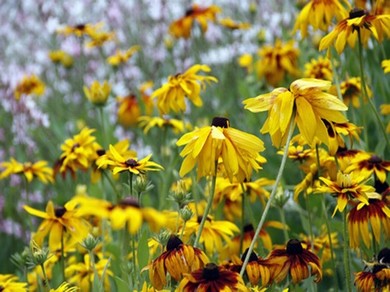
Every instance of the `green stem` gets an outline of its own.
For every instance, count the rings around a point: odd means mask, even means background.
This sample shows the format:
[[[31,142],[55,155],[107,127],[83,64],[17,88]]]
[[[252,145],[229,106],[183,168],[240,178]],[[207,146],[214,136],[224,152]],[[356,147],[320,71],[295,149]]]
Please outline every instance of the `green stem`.
[[[212,183],[210,196],[209,196],[206,208],[202,217],[202,218],[196,237],[195,241],[193,246],[196,247],[198,246],[201,235],[203,229],[208,215],[211,209],[214,197],[215,191],[216,182],[217,174],[217,166],[218,162],[216,160],[215,163],[215,173],[212,179]]]
[[[128,180],[129,186],[129,194],[130,198],[132,196],[133,186],[133,173],[131,172],[129,172],[129,176]]]
[[[344,246],[343,250],[344,264],[345,273],[346,281],[346,291],[350,292],[352,291],[351,274],[350,262],[349,243],[349,238],[347,222],[347,211],[346,208],[343,212],[343,230]]]
[[[41,264],[40,266],[42,270],[43,276],[44,287],[45,291],[50,291],[50,286],[49,279],[48,279],[44,265],[45,264]]]
[[[376,109],[374,103],[368,95],[367,88],[365,81],[363,63],[363,49],[361,35],[360,29],[358,29],[358,37],[359,59],[360,71],[361,79],[361,85],[363,89],[364,98],[364,100],[360,102],[363,107],[363,101],[367,100],[369,104],[371,109],[374,113],[378,123],[383,133],[383,135],[386,141],[386,146],[389,146],[390,144],[389,138],[386,132],[386,129],[377,110]],[[368,129],[365,129],[366,134]],[[368,142],[368,140],[365,141]],[[365,116],[364,114],[363,117]]]
[[[102,106],[98,106],[98,109],[101,121],[102,135],[102,143],[103,147],[104,147],[108,146],[106,145],[107,141],[106,136],[104,113],[104,107]]]
[[[287,227],[288,226],[286,222],[286,218],[284,213],[283,208],[281,205],[278,209],[279,209],[279,210],[281,221],[284,227]],[[283,233],[285,242],[287,242],[289,240],[289,236],[287,230],[287,228],[283,228]]]
[[[121,199],[122,196],[121,195],[117,189],[114,183],[111,178],[107,173],[106,170],[103,170],[102,172],[104,177],[107,179],[110,185],[114,191],[116,195],[116,201],[120,201],[118,200]]]
[[[294,113],[292,117],[291,117],[289,130],[285,147],[284,152],[278,173],[269,199],[265,207],[262,215],[259,222],[253,238],[242,266],[240,273],[240,275],[242,278],[249,260],[250,256],[253,250],[257,240],[266,218],[271,205],[273,201],[277,191],[278,186],[283,174],[288,155],[288,150],[293,132],[295,127],[295,115]]]

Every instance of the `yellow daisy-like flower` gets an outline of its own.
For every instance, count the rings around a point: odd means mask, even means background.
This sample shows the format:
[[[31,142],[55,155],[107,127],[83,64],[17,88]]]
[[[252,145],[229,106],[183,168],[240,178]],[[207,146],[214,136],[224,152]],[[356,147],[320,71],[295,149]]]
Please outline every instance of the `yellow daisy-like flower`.
[[[333,213],[333,217],[338,209],[342,213],[350,200],[356,200],[364,205],[369,205],[368,196],[367,194],[375,191],[375,188],[371,186],[365,184],[367,177],[363,176],[358,173],[342,173],[340,170],[337,174],[337,180],[333,181],[327,178],[323,177],[318,178],[323,182],[324,185],[318,187],[316,190],[317,193],[329,193],[334,194],[337,198],[337,204]]]
[[[258,54],[260,58],[255,65],[257,72],[258,77],[264,77],[269,84],[273,86],[277,86],[284,78],[287,73],[293,76],[299,75],[298,64],[299,49],[295,47],[294,41],[292,40],[286,43],[282,43],[282,41],[278,39],[273,46],[268,45],[264,46],[259,50]]]
[[[119,97],[117,98],[118,106],[117,115],[118,121],[122,126],[127,127],[134,126],[136,125],[141,114],[141,110],[136,96],[132,94],[130,94],[124,97]]]
[[[105,105],[111,91],[111,86],[107,81],[103,81],[105,82],[101,84],[101,83],[95,80],[95,82],[94,80],[89,88],[85,86],[83,88],[84,93],[88,100],[95,105],[100,106],[101,106]]]
[[[114,54],[108,57],[106,62],[113,66],[118,66],[122,64],[125,64],[135,53],[139,51],[141,47],[137,45],[130,47],[128,50],[124,51],[119,50]]]
[[[17,85],[14,91],[14,95],[16,100],[18,100],[24,95],[28,95],[33,94],[39,96],[43,95],[45,91],[45,85],[41,79],[38,76],[34,75],[30,75],[28,76],[24,76],[20,82]]]
[[[297,80],[290,84],[290,89],[282,88],[276,88],[270,93],[260,95],[256,97],[244,100],[245,109],[256,112],[268,111],[268,117],[261,130],[261,133],[270,133],[273,145],[280,147],[287,137],[287,131],[295,108],[295,121],[302,136],[309,145],[313,145],[316,138],[327,145],[329,145],[328,131],[324,121],[343,123],[347,122],[346,117],[339,111],[346,111],[347,107],[337,97],[326,92],[331,86],[331,82],[317,79],[305,79]]]
[[[206,7],[201,7],[197,4],[193,4],[191,8],[187,10],[184,16],[173,22],[171,24],[169,28],[169,33],[177,38],[189,38],[191,35],[191,31],[194,21],[198,22],[202,31],[202,32],[206,32],[208,28],[208,21],[214,22],[216,20],[216,16],[221,10],[219,6],[213,5]]]
[[[185,145],[184,149],[181,151],[180,156],[185,157],[179,172],[181,176],[185,176],[189,172],[198,164],[198,179],[204,176],[214,176],[216,173],[216,164],[221,159],[228,177],[232,182],[234,175],[238,181],[249,180],[253,169],[257,171],[261,168],[261,164],[265,159],[258,153],[264,150],[263,142],[255,136],[230,127],[229,126],[229,119],[218,117],[214,118],[211,126],[204,127],[183,135],[176,143],[179,147]]]
[[[152,93],[152,98],[157,98],[157,105],[161,114],[168,114],[170,110],[177,112],[183,112],[186,110],[185,97],[187,97],[195,106],[200,107],[204,104],[200,96],[200,92],[205,89],[206,83],[219,81],[214,76],[205,76],[196,74],[200,71],[207,72],[211,71],[210,67],[206,65],[200,65],[198,64],[191,67],[183,73],[179,73],[173,76],[169,76],[168,81],[163,86]]]
[[[76,242],[80,242],[86,238],[90,230],[90,224],[78,214],[77,201],[71,200],[62,207],[54,207],[53,201],[49,201],[46,207],[46,212],[40,211],[25,205],[24,209],[30,214],[44,219],[37,231],[33,236],[33,240],[41,247],[45,236],[49,236],[49,247],[51,251],[55,251],[61,247],[61,243],[64,238],[72,238]]]
[[[340,83],[340,88],[344,103],[348,106],[352,103],[352,106],[356,108],[360,108],[360,97],[358,96],[364,96],[363,94],[363,90],[360,77],[352,77]],[[370,98],[372,97],[372,93],[369,87],[366,84],[366,89],[368,97]],[[336,94],[336,89],[331,89],[332,93]],[[365,104],[368,100],[364,100]]]
[[[345,0],[340,1],[338,0],[310,0],[304,7],[299,14],[296,20],[294,27],[294,31],[300,30],[303,38],[307,36],[308,26],[311,25],[315,30],[319,30],[326,31],[331,24],[334,17],[339,21],[347,17],[348,16],[348,12],[345,7],[351,8],[349,2]]]
[[[388,60],[383,60],[381,64],[381,65],[383,69],[385,74],[388,73],[390,73],[390,59],[386,59]]]
[[[371,34],[373,35],[378,42],[382,42],[385,36],[390,37],[390,14],[386,15],[371,15],[362,9],[356,8],[349,11],[349,17],[341,20],[331,32],[321,39],[319,46],[319,51],[329,48],[333,43],[339,55],[344,49],[347,42],[353,49],[358,38],[358,30],[361,34],[362,44],[366,45]]]
[[[250,54],[243,54],[238,58],[238,62],[239,66],[245,68],[249,74],[250,73],[253,71],[253,56]]]
[[[152,261],[148,268],[149,270],[149,277],[154,288],[158,290],[162,289],[167,284],[166,277],[167,271],[171,276],[171,277],[177,281],[181,279],[184,273],[189,273],[205,266],[208,261],[208,258],[202,250],[183,243],[177,236],[171,235],[167,243],[166,250],[162,254]]]
[[[139,125],[142,129],[143,127],[143,131],[146,135],[148,133],[150,129],[155,127],[162,128],[172,128],[174,133],[178,134],[184,131],[184,123],[183,121],[167,117],[156,117],[146,116],[142,116],[138,119]]]
[[[113,149],[123,157],[127,159],[137,157],[137,155],[136,151],[129,149],[130,145],[130,141],[126,139],[120,141],[113,145],[112,146]],[[112,153],[111,148],[110,149],[106,151],[96,160],[96,164],[99,168],[103,168],[103,169],[107,168],[107,166],[111,165],[110,162],[114,160],[115,160],[114,154]]]
[[[97,31],[91,30],[88,34],[88,36],[92,39],[86,45],[87,48],[101,47],[102,46],[107,42],[115,40],[116,36],[115,32],[107,32]]]
[[[55,51],[50,51],[49,53],[49,57],[52,62],[56,64],[62,64],[65,68],[69,68],[73,66],[73,57],[67,53],[61,50],[57,50]]]
[[[351,164],[346,169],[348,172],[353,171],[359,171],[362,176],[368,177],[374,174],[376,180],[378,180],[383,183],[385,182],[387,177],[387,173],[390,172],[390,161],[386,161],[374,154],[362,152],[357,155],[351,160]]]
[[[304,77],[307,78],[313,78],[318,79],[329,80],[329,81],[333,80],[333,71],[331,63],[331,61],[327,58],[321,56],[317,59],[312,58],[310,62],[305,64],[305,68]]]
[[[67,282],[63,282],[58,288],[54,289],[50,289],[50,291],[48,292],[74,292],[79,291],[79,287],[73,286],[72,286],[68,283]]]
[[[225,27],[232,30],[245,30],[250,28],[251,26],[249,23],[245,22],[240,22],[242,23],[237,22],[230,18],[224,18],[218,20],[219,24],[220,24]]]
[[[5,168],[0,174],[0,179],[4,179],[12,174],[23,174],[29,183],[35,178],[38,178],[41,182],[45,183],[52,183],[54,180],[53,173],[53,169],[47,166],[47,161],[38,161],[34,163],[29,162],[23,163],[18,162],[12,157],[9,162],[5,161],[0,163],[0,168]]]
[[[87,24],[81,23],[83,24],[78,24],[73,26],[69,25],[63,27],[57,30],[57,33],[60,34],[67,36],[73,35],[77,37],[81,37],[86,36],[92,33],[93,31],[98,30],[103,26],[103,23],[99,23],[95,24],[85,23]]]
[[[28,291],[27,287],[27,283],[23,282],[18,282],[19,280],[17,276],[10,274],[0,274],[0,291],[5,292],[26,292]]]
[[[114,146],[110,144],[109,149],[111,156],[101,157],[97,163],[98,167],[100,168],[104,166],[108,166],[112,171],[114,175],[118,173],[127,171],[136,175],[143,174],[149,171],[159,171],[164,169],[162,166],[150,160],[152,153],[144,158],[139,160],[135,157],[129,157],[128,155],[122,154],[117,151]]]

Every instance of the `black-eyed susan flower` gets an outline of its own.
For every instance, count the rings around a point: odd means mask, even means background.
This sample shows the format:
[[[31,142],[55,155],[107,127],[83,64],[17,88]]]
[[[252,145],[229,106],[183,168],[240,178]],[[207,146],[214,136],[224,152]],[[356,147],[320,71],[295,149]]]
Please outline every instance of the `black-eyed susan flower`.
[[[179,146],[186,145],[180,154],[184,159],[180,171],[180,175],[184,176],[192,170],[197,163],[197,171],[198,179],[204,176],[214,176],[216,173],[216,165],[220,159],[229,178],[232,182],[234,175],[239,182],[245,179],[250,180],[252,171],[261,169],[261,164],[266,160],[258,153],[264,150],[264,144],[260,139],[255,136],[230,127],[228,119],[218,117],[213,119],[212,125],[204,127],[183,135],[176,143]]]
[[[141,159],[134,157],[127,157],[129,156],[118,152],[113,145],[110,144],[109,149],[111,156],[102,157],[97,163],[99,168],[106,164],[112,171],[114,175],[123,172],[129,172],[136,175],[144,174],[149,171],[159,171],[164,170],[162,166],[150,160],[152,155],[151,154]]]
[[[135,45],[126,50],[127,51],[118,50],[112,55],[107,58],[107,63],[111,65],[112,66],[116,67],[122,64],[125,64],[134,54],[140,50],[140,46],[136,45]]]
[[[322,277],[322,268],[318,256],[307,249],[304,249],[300,241],[296,239],[290,239],[287,243],[286,248],[274,249],[267,258],[269,265],[270,263],[271,277],[271,282],[279,283],[285,279],[289,274],[291,277],[291,281],[295,284],[307,278],[311,275],[315,277],[314,281],[317,282],[321,281]]]
[[[372,175],[382,183],[386,181],[387,174],[390,170],[390,161],[385,161],[380,157],[373,153],[369,153],[361,152],[360,154],[355,156],[351,162],[351,166],[347,167],[347,171],[358,171],[364,176],[368,177]]]
[[[188,38],[191,36],[191,32],[193,25],[195,21],[200,25],[202,32],[206,32],[208,28],[208,21],[213,22],[216,20],[216,16],[221,10],[219,6],[213,5],[206,7],[202,7],[197,4],[193,4],[190,9],[187,10],[184,16],[172,22],[169,28],[169,33],[177,38]]]
[[[360,77],[352,77],[345,80],[340,84],[340,88],[344,103],[348,106],[351,105],[356,108],[360,108],[360,96],[364,96],[363,94],[363,90]],[[370,88],[366,85],[366,91],[369,99],[372,97],[372,93]],[[332,93],[336,93],[336,89],[332,89]],[[368,102],[368,100],[363,100],[364,104]]]
[[[328,58],[321,56],[320,56],[316,59],[312,58],[309,62],[305,64],[305,68],[304,77],[307,78],[311,78],[327,80],[332,81],[333,79],[333,71],[331,62]]]
[[[129,95],[122,97],[121,96],[117,98],[118,107],[117,114],[118,123],[125,127],[135,126],[136,125],[141,114],[141,110],[137,97],[133,94],[129,94]]]
[[[204,104],[200,96],[200,92],[205,89],[206,83],[219,81],[215,77],[207,75],[198,75],[199,71],[208,72],[212,71],[209,66],[196,64],[183,73],[179,73],[173,76],[168,76],[168,82],[166,83],[160,88],[154,91],[151,96],[153,98],[157,98],[157,105],[161,114],[168,114],[172,110],[175,112],[183,112],[186,110],[185,97],[187,97],[195,106],[200,107]]]
[[[65,175],[66,171],[68,170],[74,173],[79,169],[86,171],[98,157],[97,151],[103,148],[96,142],[96,137],[92,136],[92,134],[96,129],[90,129],[86,127],[73,137],[66,140],[61,146],[62,153],[60,157],[59,164],[59,172]]]
[[[63,282],[58,288],[54,289],[53,288],[48,292],[74,292],[79,291],[79,287],[73,286],[66,282]]]
[[[30,162],[21,163],[17,161],[13,158],[11,158],[10,161],[5,161],[0,163],[0,169],[2,169],[0,175],[0,179],[3,179],[13,174],[23,174],[29,183],[35,178],[46,184],[47,183],[52,183],[54,180],[53,173],[53,169],[47,165],[47,161],[43,161],[43,160],[35,162],[34,163]]]
[[[371,33],[378,42],[382,42],[385,36],[388,37],[390,36],[390,16],[389,14],[379,15],[372,15],[360,8],[354,8],[349,13],[349,17],[340,21],[332,31],[321,39],[319,46],[319,51],[329,48],[333,43],[339,55],[344,50],[346,43],[353,48],[358,38],[358,31],[360,32],[362,44],[366,45]]]
[[[244,292],[249,291],[245,285],[239,273],[231,271],[227,269],[222,266],[219,266],[213,263],[208,263],[205,267],[197,270],[189,274],[185,274],[178,287],[178,291],[188,292],[192,292],[196,291],[200,292],[217,291],[227,292],[230,291]]]
[[[90,230],[90,225],[86,220],[80,217],[78,213],[77,202],[71,200],[63,206],[54,207],[53,201],[48,201],[45,212],[35,209],[25,205],[24,209],[30,214],[44,219],[33,236],[33,240],[41,247],[45,237],[49,236],[49,247],[52,252],[60,248],[63,240],[70,237],[72,239],[76,242],[80,242],[86,238]]]
[[[357,201],[365,205],[369,205],[368,197],[368,193],[372,193],[376,190],[374,187],[364,184],[367,182],[368,178],[364,176],[357,172],[345,173],[340,171],[337,173],[337,177],[336,181],[323,177],[318,178],[322,181],[323,185],[317,187],[316,192],[321,193],[328,193],[332,194],[337,197],[337,204],[333,213],[333,216],[337,211],[343,212],[345,208],[350,201]]]
[[[108,42],[113,41],[116,39],[116,35],[115,32],[111,32],[99,31],[91,30],[88,34],[88,35],[91,39],[90,41],[86,43],[86,47],[89,48],[100,47],[104,45],[104,44]]]
[[[17,84],[15,89],[14,90],[14,95],[16,100],[18,100],[24,95],[29,95],[34,94],[32,95],[40,96],[44,94],[45,90],[45,85],[43,81],[36,75],[32,74],[34,75],[27,75],[23,77],[21,81]]]
[[[114,155],[111,150],[112,149],[113,149],[123,157],[127,160],[132,158],[137,157],[137,152],[133,150],[130,149],[130,141],[126,139],[118,142],[111,146],[107,151],[103,151],[99,157],[96,161],[96,165],[100,168],[104,169],[113,163],[111,162],[115,160],[115,159]]]
[[[92,24],[88,23],[79,23],[81,24],[73,25],[67,25],[58,29],[57,28],[57,33],[60,34],[67,36],[73,35],[77,37],[81,37],[89,35],[92,31],[98,30],[102,28],[103,23]]]
[[[50,51],[49,53],[49,57],[51,61],[55,64],[60,64],[66,68],[69,68],[73,66],[73,57],[69,54],[61,50],[56,50],[54,51]]]
[[[65,268],[65,275],[69,282],[75,285],[80,288],[80,291],[91,291],[92,285],[94,283],[94,279],[97,275],[99,281],[103,283],[105,291],[110,291],[110,278],[113,274],[109,267],[110,263],[109,259],[100,259],[97,257],[93,266],[91,265],[90,254],[85,254],[82,262],[76,262],[69,265]]]
[[[299,75],[298,64],[299,49],[295,47],[294,41],[290,41],[286,43],[282,43],[282,41],[278,39],[273,46],[269,45],[263,46],[258,52],[259,57],[260,59],[256,62],[255,66],[257,74],[260,78],[265,76],[267,83],[273,86],[277,86],[284,78],[287,73],[293,76]]]
[[[350,8],[349,2],[345,0],[311,0],[305,5],[299,14],[296,20],[294,27],[294,31],[300,30],[302,37],[306,37],[307,35],[309,25],[313,27],[316,31],[317,30],[327,31],[329,27],[332,23],[333,18],[335,18],[339,21],[347,17],[348,16],[348,12],[346,8]]]
[[[155,232],[159,231],[165,224],[166,218],[162,213],[158,211],[153,208],[147,207],[141,207],[138,202],[134,197],[127,197],[119,201],[118,204],[108,206],[109,218],[111,225],[114,230],[118,230],[127,227],[128,231],[132,234],[136,234],[142,226],[143,222],[147,222],[151,230]]]
[[[27,287],[27,283],[23,282],[19,282],[19,281],[18,277],[12,274],[0,274],[0,291],[7,292],[26,292],[28,291]]]
[[[290,84],[290,89],[282,88],[276,88],[270,93],[260,95],[256,97],[244,100],[245,108],[252,112],[257,112],[268,111],[268,117],[261,130],[261,133],[270,133],[273,144],[278,147],[282,144],[287,137],[288,128],[295,108],[295,121],[302,136],[307,143],[312,146],[316,138],[327,145],[329,144],[329,140],[327,128],[323,120],[326,120],[330,122],[343,123],[347,122],[346,117],[340,112],[348,109],[337,97],[326,92],[331,86],[330,81],[315,79],[299,79]]]
[[[204,267],[208,260],[208,258],[204,252],[198,248],[193,247],[190,245],[184,244],[176,235],[171,235],[166,246],[166,250],[159,256],[150,263],[148,267],[149,271],[149,277],[154,288],[158,290],[162,289],[167,284],[166,275],[168,272],[177,282],[181,279],[184,273],[189,273]]]
[[[139,125],[142,129],[143,127],[143,131],[146,135],[149,131],[149,130],[155,127],[160,128],[170,128],[174,131],[173,132],[177,134],[183,132],[184,130],[184,122],[180,120],[172,118],[166,117],[158,117],[144,116],[140,116],[138,120]]]
[[[98,82],[97,80],[93,81],[89,88],[86,86],[83,87],[83,90],[86,97],[89,101],[95,105],[100,106],[101,106],[105,105],[111,91],[111,86],[106,80],[102,83]]]
[[[230,18],[223,18],[218,20],[218,23],[223,26],[229,29],[234,30],[243,30],[248,29],[251,27],[249,23],[245,22],[237,22]]]
[[[381,65],[383,69],[385,74],[390,73],[390,59],[386,59],[388,60],[383,60],[381,64]]]

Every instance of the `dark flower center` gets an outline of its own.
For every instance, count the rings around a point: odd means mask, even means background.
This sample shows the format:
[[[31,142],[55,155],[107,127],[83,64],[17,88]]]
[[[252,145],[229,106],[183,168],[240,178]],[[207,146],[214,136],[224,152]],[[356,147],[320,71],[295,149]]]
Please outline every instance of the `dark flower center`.
[[[61,218],[66,212],[67,211],[65,207],[55,207],[54,211],[55,215],[57,218]]]
[[[78,30],[84,30],[86,26],[85,24],[79,24],[74,27]]]
[[[166,248],[168,251],[173,250],[177,248],[181,245],[183,244],[182,240],[178,237],[175,235],[171,235],[167,243]]]
[[[0,285],[0,292],[3,291],[4,291],[5,288],[4,287]]]
[[[229,119],[222,117],[214,117],[212,121],[211,125],[217,127],[228,128],[230,124]]]
[[[377,193],[382,194],[389,188],[389,184],[386,181],[382,183],[382,182],[377,179],[376,178],[374,185],[374,187]]]
[[[104,155],[106,152],[104,149],[100,149],[96,151],[97,155],[100,156]]]
[[[303,252],[303,248],[299,240],[295,239],[290,239],[287,244],[286,250],[288,255],[298,255],[302,253]]]
[[[248,263],[249,262],[257,261],[258,259],[258,258],[255,252],[252,251],[250,255]],[[247,255],[249,249],[248,247],[242,255],[241,259],[244,263],[244,261]]]
[[[71,149],[72,153],[76,148],[80,147],[80,144],[79,143],[75,143],[72,147]]]
[[[244,233],[254,231],[253,225],[252,224],[248,224],[244,226],[243,229]]]
[[[137,199],[138,198],[132,197],[127,197],[123,199],[119,202],[119,204],[118,205],[126,207],[124,206],[132,206],[138,208],[140,207],[139,203]]]
[[[186,10],[185,15],[186,16],[190,16],[194,13],[194,9],[192,8],[190,8]]]
[[[377,257],[379,262],[383,264],[390,264],[390,248],[385,247],[378,253],[378,257]]]
[[[349,19],[358,18],[363,16],[367,14],[367,11],[363,9],[359,8],[353,8],[349,13]]]
[[[370,159],[367,161],[371,164],[380,164],[382,161],[383,160],[379,157],[375,155],[372,155]]]
[[[372,271],[374,274],[380,271],[385,268],[387,268],[387,266],[385,265],[379,264],[377,264],[373,266],[373,270]]]
[[[210,281],[215,280],[219,278],[219,270],[217,265],[213,263],[208,263],[204,268],[202,273],[203,279]]]
[[[132,159],[129,159],[125,161],[126,166],[129,167],[135,167],[139,166],[139,164],[136,160]]]

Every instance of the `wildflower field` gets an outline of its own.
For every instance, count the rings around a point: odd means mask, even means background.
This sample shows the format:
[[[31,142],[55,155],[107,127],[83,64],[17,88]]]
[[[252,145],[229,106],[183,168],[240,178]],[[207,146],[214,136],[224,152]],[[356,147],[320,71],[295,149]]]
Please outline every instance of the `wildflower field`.
[[[390,291],[390,189],[387,175],[390,169],[390,1],[386,0],[200,1],[159,0],[63,1],[21,1],[3,0],[0,6],[0,174],[0,291],[201,291]]]

